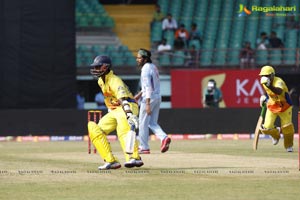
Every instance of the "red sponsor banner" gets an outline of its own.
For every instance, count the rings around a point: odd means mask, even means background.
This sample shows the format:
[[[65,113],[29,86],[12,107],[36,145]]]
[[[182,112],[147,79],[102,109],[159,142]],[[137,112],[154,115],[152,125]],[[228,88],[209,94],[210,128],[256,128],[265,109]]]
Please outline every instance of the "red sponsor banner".
[[[180,70],[171,70],[171,98],[172,108],[202,108],[202,97],[203,92],[207,85],[208,79],[214,79],[217,83],[217,87],[219,87],[223,94],[223,102],[220,103],[220,107],[234,108],[253,107],[259,107],[259,100],[260,96],[264,93],[262,86],[260,84],[259,69],[249,70],[186,70],[184,69]]]

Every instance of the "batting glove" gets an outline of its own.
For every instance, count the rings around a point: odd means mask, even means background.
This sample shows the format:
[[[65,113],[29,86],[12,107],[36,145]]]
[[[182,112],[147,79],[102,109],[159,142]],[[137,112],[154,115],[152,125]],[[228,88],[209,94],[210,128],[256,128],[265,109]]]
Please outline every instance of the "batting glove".
[[[264,107],[262,106],[266,103],[267,99],[266,95],[261,95],[260,100],[260,107]]]
[[[262,85],[263,84],[265,84],[268,88],[270,85],[270,79],[268,77],[264,76],[262,76],[260,81]]]
[[[139,125],[139,120],[137,116],[132,114],[128,119],[128,123],[131,127],[133,124],[137,130]]]

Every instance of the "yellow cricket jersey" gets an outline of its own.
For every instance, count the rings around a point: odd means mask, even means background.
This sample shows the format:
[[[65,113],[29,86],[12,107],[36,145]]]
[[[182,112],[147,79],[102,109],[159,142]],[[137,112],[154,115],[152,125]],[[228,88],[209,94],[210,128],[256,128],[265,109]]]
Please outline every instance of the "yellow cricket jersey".
[[[279,95],[278,95],[274,93],[268,88],[264,85],[263,86],[268,96],[268,100],[267,105],[268,109],[274,113],[284,112],[287,109],[291,106],[291,101],[288,93],[288,89],[285,83],[282,79],[278,77],[274,77],[272,84],[275,87],[281,88],[284,91]]]
[[[118,99],[124,98],[128,98],[133,99],[133,95],[132,94],[129,90],[127,86],[119,77],[114,74],[112,70],[106,75],[105,76],[105,83],[100,77],[98,80],[98,84],[102,90],[104,97],[104,101],[107,107],[107,108],[112,110],[119,106],[120,106],[120,103],[118,101]]]

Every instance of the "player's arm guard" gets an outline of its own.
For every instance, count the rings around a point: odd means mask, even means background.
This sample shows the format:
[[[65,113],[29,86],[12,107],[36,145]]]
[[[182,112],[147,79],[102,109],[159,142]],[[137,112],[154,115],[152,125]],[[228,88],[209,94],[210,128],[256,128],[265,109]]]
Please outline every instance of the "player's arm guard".
[[[126,100],[121,100],[122,107],[126,115],[127,119],[132,115],[133,115],[133,114],[128,101]]]
[[[122,100],[122,107],[126,115],[128,122],[130,126],[134,125],[136,130],[137,129],[138,129],[139,124],[138,123],[138,119],[136,115],[133,115],[133,114],[128,101],[126,100]]]
[[[260,100],[260,107],[264,107],[263,106],[267,101],[267,96],[265,95],[261,95]]]

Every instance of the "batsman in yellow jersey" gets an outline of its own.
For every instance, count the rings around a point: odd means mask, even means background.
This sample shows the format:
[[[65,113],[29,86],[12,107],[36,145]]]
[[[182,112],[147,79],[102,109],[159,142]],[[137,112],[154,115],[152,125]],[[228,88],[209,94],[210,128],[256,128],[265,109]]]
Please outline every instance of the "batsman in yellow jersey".
[[[106,136],[113,131],[116,130],[118,138],[124,153],[126,162],[125,162],[124,166],[128,168],[136,167],[140,167],[144,164],[138,152],[138,146],[135,137],[133,143],[133,152],[129,154],[125,152],[127,136],[132,126],[133,127],[138,127],[138,120],[137,116],[139,111],[138,106],[127,86],[119,77],[115,75],[111,69],[111,59],[107,56],[97,56],[92,64],[91,74],[98,78],[98,83],[104,95],[104,100],[109,112],[100,119],[98,125],[94,122],[88,122],[88,129],[90,138],[100,155],[104,161],[104,165],[98,167],[99,170],[116,169],[120,168],[121,165],[117,158],[112,153],[111,147]]]
[[[280,78],[275,76],[275,71],[273,67],[269,66],[263,66],[259,74],[261,78],[260,81],[265,91],[265,95],[261,95],[260,102],[261,107],[265,102],[267,106],[266,116],[265,114],[264,124],[261,129],[261,133],[271,135],[273,144],[275,145],[278,144],[280,137],[280,132],[282,132],[284,140],[284,146],[287,152],[293,152],[294,128],[292,121],[292,106],[291,99],[288,92],[288,89],[284,81]],[[275,121],[278,116],[281,122],[281,127],[275,127]]]

